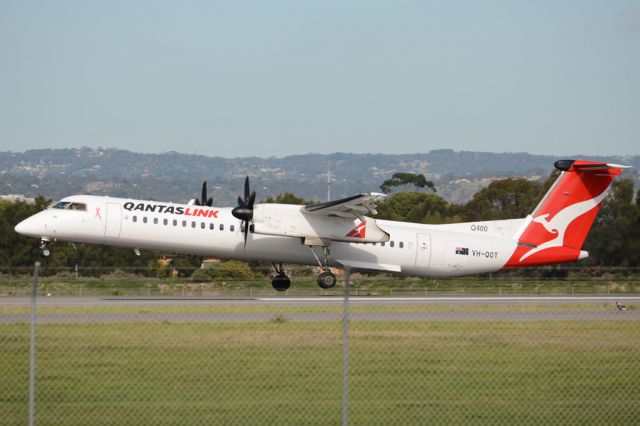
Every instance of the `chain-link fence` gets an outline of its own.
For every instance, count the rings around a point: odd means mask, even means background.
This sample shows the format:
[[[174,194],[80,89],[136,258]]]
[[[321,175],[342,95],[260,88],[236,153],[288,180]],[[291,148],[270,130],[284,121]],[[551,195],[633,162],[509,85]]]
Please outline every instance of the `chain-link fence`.
[[[422,282],[384,277],[353,275],[347,294],[342,282],[333,291],[306,290],[292,296],[268,290],[268,281],[262,280],[263,294],[249,282],[228,285],[199,292],[179,288],[195,283],[168,283],[164,293],[131,287],[97,286],[82,296],[67,289],[60,278],[44,278],[39,281],[36,310],[31,309],[30,283],[4,281],[3,288],[13,288],[14,295],[0,298],[0,424],[24,424],[29,421],[30,377],[33,381],[33,419],[37,425],[93,424],[353,424],[637,424],[640,413],[640,308],[634,279],[624,278],[582,285],[561,286],[566,278],[539,281],[538,287],[557,289],[536,294],[523,276],[504,286],[487,284],[491,291],[471,291],[470,281],[452,281],[440,291]],[[35,312],[34,347],[30,351],[31,319]],[[30,376],[30,353],[35,362]]]

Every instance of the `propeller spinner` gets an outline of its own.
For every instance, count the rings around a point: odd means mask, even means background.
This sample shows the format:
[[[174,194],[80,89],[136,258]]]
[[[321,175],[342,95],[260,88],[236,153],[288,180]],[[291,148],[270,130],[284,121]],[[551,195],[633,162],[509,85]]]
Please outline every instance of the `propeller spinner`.
[[[249,176],[245,177],[244,194],[244,199],[238,196],[238,206],[232,210],[232,215],[242,221],[244,232],[244,243],[246,248],[247,237],[248,237],[250,223],[253,218],[253,208],[256,196],[256,191],[250,192]]]

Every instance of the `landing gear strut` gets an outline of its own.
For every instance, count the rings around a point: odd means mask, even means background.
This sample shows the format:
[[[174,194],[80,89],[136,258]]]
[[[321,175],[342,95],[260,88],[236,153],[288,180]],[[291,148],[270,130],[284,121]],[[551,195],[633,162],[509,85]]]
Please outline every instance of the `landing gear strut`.
[[[49,245],[49,241],[47,240],[41,240],[39,246],[39,252],[41,257],[46,258],[50,257],[52,253],[50,248]]]
[[[318,275],[317,280],[318,285],[323,289],[329,289],[334,287],[337,283],[337,279],[335,275],[329,270],[328,263],[330,253],[329,251],[329,247],[323,245],[324,265],[320,260],[316,254],[314,248],[310,247],[312,252],[316,258],[320,266],[324,271]]]
[[[283,268],[282,264],[273,264],[275,270],[277,275],[272,279],[272,287],[277,291],[281,292],[285,291],[289,289],[291,284],[290,279],[286,275]]]

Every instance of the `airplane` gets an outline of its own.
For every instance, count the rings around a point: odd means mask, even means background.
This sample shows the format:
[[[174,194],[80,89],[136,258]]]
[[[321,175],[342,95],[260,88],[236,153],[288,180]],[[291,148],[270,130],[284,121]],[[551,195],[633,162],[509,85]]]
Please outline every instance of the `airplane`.
[[[434,225],[382,220],[366,216],[376,214],[375,205],[387,196],[380,193],[364,193],[341,199],[306,206],[283,204],[255,203],[256,191],[250,191],[249,176],[245,178],[244,197],[238,197],[237,207],[215,208],[211,198],[207,198],[205,181],[201,197],[184,204],[102,196],[78,195],[67,197],[19,223],[14,229],[20,234],[40,239],[39,250],[44,258],[51,256],[50,241],[100,244],[133,248],[137,254],[143,248],[199,255],[272,262],[275,270],[272,286],[276,291],[285,291],[292,285],[282,264],[319,265],[322,271],[316,278],[320,288],[333,288],[338,280],[329,268],[335,267],[429,277],[454,276],[492,272],[504,269],[572,262],[588,257],[582,245],[613,180],[627,166],[579,160],[558,160],[554,165],[561,173],[533,212],[524,218]]]

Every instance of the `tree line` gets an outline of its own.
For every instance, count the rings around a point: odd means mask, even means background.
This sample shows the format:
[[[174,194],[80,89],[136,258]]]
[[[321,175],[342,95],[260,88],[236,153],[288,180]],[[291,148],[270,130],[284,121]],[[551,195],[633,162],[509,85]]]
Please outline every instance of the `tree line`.
[[[477,193],[466,204],[452,204],[433,192],[396,192],[379,204],[376,218],[430,224],[438,224],[468,221],[494,220],[524,217],[533,211],[536,205],[558,175],[554,172],[543,183],[516,178],[495,181]],[[633,181],[629,179],[617,179],[614,183],[610,195],[605,199],[584,247],[591,255],[582,265],[634,267],[640,266],[640,191],[636,192]],[[129,272],[147,275],[167,275],[166,267],[158,260],[169,253],[151,250],[143,250],[140,256],[133,255],[132,249],[94,245],[61,243],[55,246],[52,256],[42,262],[44,274],[79,265],[83,275],[103,274],[105,270],[126,267]],[[46,208],[52,201],[40,196],[33,203],[0,201],[0,273],[9,274],[25,273],[38,258],[37,240],[18,235],[14,230],[15,225],[24,219]],[[187,276],[200,265],[202,258],[198,256],[180,255],[172,256],[171,269]],[[275,197],[270,197],[263,202],[282,202],[298,204],[311,203],[290,193],[285,193]],[[435,189],[419,180],[416,186]]]

